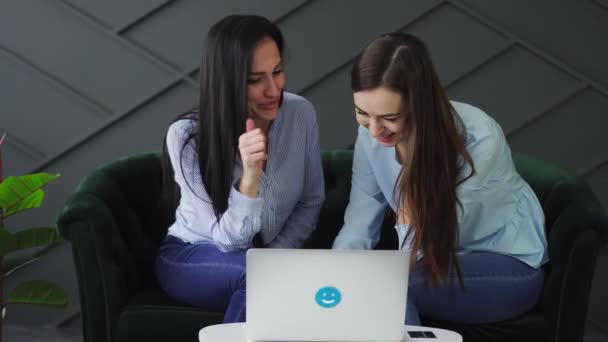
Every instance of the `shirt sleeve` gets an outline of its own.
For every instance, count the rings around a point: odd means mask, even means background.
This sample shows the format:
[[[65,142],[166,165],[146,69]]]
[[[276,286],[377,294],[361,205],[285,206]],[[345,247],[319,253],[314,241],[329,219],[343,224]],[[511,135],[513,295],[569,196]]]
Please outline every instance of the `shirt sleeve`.
[[[272,248],[300,248],[316,227],[319,213],[325,198],[324,179],[321,157],[320,145],[319,130],[316,120],[316,114],[313,107],[311,108],[312,114],[308,117],[312,117],[311,123],[308,126],[308,133],[306,138],[305,161],[305,176],[303,189],[303,193],[296,206],[288,218],[282,230],[279,234],[268,246]]]
[[[373,249],[378,243],[380,236],[380,228],[383,221],[384,213],[387,205],[387,201],[378,184],[373,170],[370,163],[366,149],[370,143],[369,138],[365,136],[364,128],[360,127],[355,147],[352,171],[352,182],[349,203],[346,209],[344,223],[333,245],[333,249]]]
[[[251,198],[241,193],[232,185],[230,192],[227,209],[218,221],[215,215],[209,196],[204,187],[198,165],[194,139],[187,140],[187,128],[191,121],[186,119],[175,122],[170,126],[167,136],[167,148],[174,172],[175,180],[180,188],[181,195],[180,206],[185,200],[193,211],[195,227],[191,229],[201,228],[218,247],[222,251],[226,252],[246,249],[251,247],[253,237],[260,231],[260,219],[264,201],[260,198]]]
[[[508,201],[508,192],[501,192],[505,184],[511,184],[517,174],[514,169],[511,153],[502,130],[496,122],[492,121],[487,124],[486,133],[480,136],[470,137],[466,147],[473,161],[475,173],[457,187],[457,215],[459,227],[459,233],[461,237],[469,235],[472,229],[479,230],[484,213],[493,212],[493,227],[483,227],[488,233],[493,232],[495,228],[504,226],[506,219],[504,211],[491,208],[503,208]],[[467,177],[471,172],[470,165],[465,164],[462,173],[462,177]],[[477,231],[478,238],[483,238],[483,232]],[[516,191],[515,188],[508,191]]]
[[[503,173],[507,172],[513,167],[511,158],[510,157],[511,153],[501,128],[494,122],[490,122],[488,128],[487,133],[479,137],[470,137],[471,141],[468,142],[466,148],[474,162],[475,174],[460,185],[470,190],[481,189],[491,185],[492,181],[499,180]],[[465,164],[462,173],[463,177],[467,177],[471,171],[470,165]]]

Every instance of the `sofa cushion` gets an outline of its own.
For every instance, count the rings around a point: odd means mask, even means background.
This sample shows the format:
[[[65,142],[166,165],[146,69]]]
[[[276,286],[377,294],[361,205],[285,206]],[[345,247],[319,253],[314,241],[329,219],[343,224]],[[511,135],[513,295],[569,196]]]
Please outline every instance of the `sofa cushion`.
[[[133,296],[128,304],[120,314],[117,325],[115,341],[144,341],[148,342],[159,341],[197,341],[198,331],[208,325],[222,323],[224,314],[220,312],[208,312],[171,299],[159,288],[142,290]]]

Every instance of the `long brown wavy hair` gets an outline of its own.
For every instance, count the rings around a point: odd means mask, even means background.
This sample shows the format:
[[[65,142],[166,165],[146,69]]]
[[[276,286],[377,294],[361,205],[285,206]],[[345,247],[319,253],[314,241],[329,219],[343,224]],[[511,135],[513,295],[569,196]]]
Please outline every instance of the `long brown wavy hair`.
[[[410,234],[414,233],[411,257],[411,264],[415,267],[417,251],[422,250],[427,282],[434,286],[446,281],[450,267],[456,272],[460,285],[463,286],[461,269],[456,254],[458,246],[457,196],[456,187],[475,173],[472,159],[465,147],[465,139],[461,134],[462,121],[450,103],[446,93],[439,80],[426,45],[414,35],[399,33],[390,33],[383,35],[371,42],[355,60],[351,73],[351,85],[353,92],[372,89],[382,86],[398,91],[402,96],[406,110],[407,147],[408,153],[406,160],[402,160],[402,167],[394,191],[397,206],[396,213],[407,208],[410,220]],[[466,162],[470,165],[471,171],[466,177],[461,174]]]

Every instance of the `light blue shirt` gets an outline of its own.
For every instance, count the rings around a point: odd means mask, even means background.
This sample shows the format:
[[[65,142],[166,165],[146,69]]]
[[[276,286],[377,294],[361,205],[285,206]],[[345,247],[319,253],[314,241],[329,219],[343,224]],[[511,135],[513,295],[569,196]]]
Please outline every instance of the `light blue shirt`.
[[[319,134],[315,111],[311,103],[299,96],[285,92],[280,110],[268,133],[268,157],[265,170],[262,174],[258,197],[252,198],[240,193],[236,188],[242,173],[242,164],[239,158],[233,174],[234,184],[229,195],[228,208],[218,223],[201,179],[194,140],[192,138],[182,151],[185,140],[195,124],[196,120],[179,120],[171,125],[167,134],[167,148],[172,164],[176,181],[181,191],[181,198],[176,213],[176,222],[169,227],[169,234],[191,243],[215,243],[221,251],[243,250],[251,247],[253,237],[259,232],[263,241],[270,248],[298,248],[311,233],[315,229],[320,209],[324,201],[324,182],[320,151]]]
[[[466,138],[466,147],[474,162],[475,174],[457,187],[457,196],[460,202],[457,206],[459,233],[459,254],[480,251],[493,252],[512,256],[535,268],[548,261],[543,210],[533,191],[516,171],[506,139],[498,123],[478,108],[463,103],[451,102],[463,122],[463,133]],[[395,211],[396,204],[393,192],[401,167],[395,156],[395,148],[384,147],[371,136],[366,128],[360,126],[354,152],[352,185],[349,203],[345,215],[344,224],[332,247],[339,249],[372,249],[379,242],[381,225],[387,203]],[[411,247],[411,241],[404,241],[410,225],[396,225],[400,248],[407,249]],[[463,170],[464,177],[471,172],[468,164]]]

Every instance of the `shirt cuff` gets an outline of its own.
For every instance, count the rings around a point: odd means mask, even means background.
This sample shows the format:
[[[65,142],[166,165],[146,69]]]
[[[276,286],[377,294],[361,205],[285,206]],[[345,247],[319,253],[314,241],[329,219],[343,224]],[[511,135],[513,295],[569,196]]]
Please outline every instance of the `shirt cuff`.
[[[231,187],[231,191],[229,199],[229,206],[233,208],[238,212],[243,214],[243,216],[260,216],[263,208],[264,200],[258,197],[254,198],[249,197],[241,193],[234,187]]]

